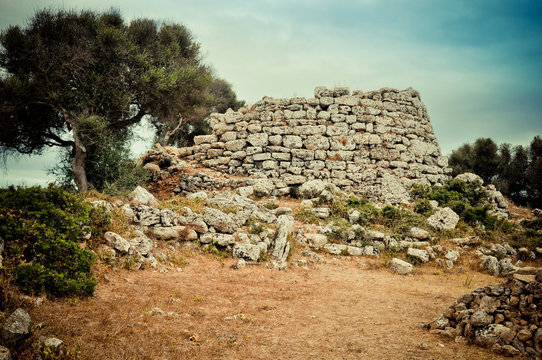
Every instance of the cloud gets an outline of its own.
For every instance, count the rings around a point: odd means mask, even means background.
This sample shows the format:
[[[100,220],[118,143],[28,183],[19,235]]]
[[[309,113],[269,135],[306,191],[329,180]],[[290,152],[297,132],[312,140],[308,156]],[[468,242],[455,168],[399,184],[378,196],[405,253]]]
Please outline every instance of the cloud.
[[[226,2],[213,0],[185,1],[136,1],[118,0],[113,3],[127,20],[144,17],[186,24],[201,45],[207,62],[212,65],[218,75],[231,82],[239,97],[252,103],[266,96],[280,97],[311,96],[315,86],[345,86],[366,91],[383,87],[405,88],[411,86],[419,90],[430,114],[435,132],[444,152],[448,153],[465,142],[471,142],[480,137],[492,137],[496,142],[528,143],[533,136],[542,132],[542,73],[539,69],[542,62],[542,3],[535,1],[471,1],[463,0],[440,2],[426,0],[354,1],[260,1],[248,2],[236,0]],[[35,3],[25,0],[15,2],[0,0],[3,11],[0,16],[0,25],[3,29],[9,22],[20,23],[35,10]],[[53,6],[79,9],[89,7],[95,10],[105,10],[111,7],[111,1],[40,0],[42,6]]]

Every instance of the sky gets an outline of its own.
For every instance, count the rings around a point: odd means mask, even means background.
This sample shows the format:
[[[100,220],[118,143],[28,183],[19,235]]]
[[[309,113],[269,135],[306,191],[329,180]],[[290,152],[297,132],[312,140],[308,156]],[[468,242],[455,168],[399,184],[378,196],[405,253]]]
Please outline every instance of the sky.
[[[315,86],[346,86],[353,90],[367,91],[387,87],[403,89],[409,87],[419,90],[427,109],[442,151],[445,155],[465,143],[471,143],[481,137],[489,137],[499,144],[528,145],[535,135],[542,135],[542,1],[501,0],[350,0],[323,1],[319,0],[255,0],[251,1],[189,0],[118,0],[114,1],[96,0],[0,0],[0,30],[12,25],[24,25],[36,11],[46,7],[74,10],[87,9],[102,11],[114,8],[119,10],[127,22],[140,17],[186,25],[201,45],[205,60],[219,76],[231,83],[239,98],[251,104],[266,96],[278,98],[300,96],[311,97]],[[44,169],[53,167],[58,158],[53,150],[40,157],[21,157],[7,162],[7,172],[0,170],[0,187],[8,184],[25,185],[42,184],[52,179]],[[134,147],[138,152],[152,144],[140,143]]]

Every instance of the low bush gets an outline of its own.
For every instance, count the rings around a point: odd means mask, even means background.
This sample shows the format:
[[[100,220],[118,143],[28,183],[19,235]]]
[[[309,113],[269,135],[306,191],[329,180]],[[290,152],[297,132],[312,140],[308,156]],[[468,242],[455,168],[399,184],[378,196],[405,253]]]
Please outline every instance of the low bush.
[[[28,188],[14,188],[0,189],[0,235],[5,241],[5,265],[4,272],[13,277],[16,284],[25,292],[38,294],[44,292],[58,296],[80,295],[85,296],[92,295],[96,284],[91,268],[94,260],[93,254],[80,246],[89,231],[93,236],[98,236],[105,231],[105,227],[109,224],[109,218],[103,209],[98,209],[83,200],[80,196],[72,194],[53,186],[47,188],[32,187]]]

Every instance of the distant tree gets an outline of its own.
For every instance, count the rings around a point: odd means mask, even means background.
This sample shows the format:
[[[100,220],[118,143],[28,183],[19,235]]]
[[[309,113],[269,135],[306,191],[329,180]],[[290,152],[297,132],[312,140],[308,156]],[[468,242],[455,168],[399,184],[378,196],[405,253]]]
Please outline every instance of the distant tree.
[[[449,160],[454,175],[466,172],[473,172],[480,176],[486,182],[490,182],[497,174],[497,168],[499,164],[499,158],[497,152],[497,146],[490,138],[478,138],[473,145],[465,144],[458,149],[452,151]]]
[[[473,150],[471,144],[463,144],[459,149],[453,150],[449,158],[449,165],[452,169],[452,175],[455,176],[462,173],[468,172],[472,172],[474,167]]]
[[[454,175],[465,172],[474,172],[483,178],[485,183],[493,183],[504,194],[520,205],[528,205],[534,207],[542,207],[542,140],[541,136],[535,136],[528,147],[516,146],[512,148],[510,144],[505,143],[498,146],[490,139],[486,138],[477,139],[474,144],[465,144],[451,153],[449,160]]]
[[[472,154],[474,159],[473,164],[473,171],[483,179],[485,183],[490,183],[497,174],[499,159],[497,152],[498,147],[495,142],[489,138],[479,138],[474,142]]]
[[[535,136],[532,141],[530,145],[529,152],[529,165],[528,169],[526,173],[526,177],[529,185],[529,193],[533,206],[542,207],[542,138],[539,136]]]
[[[506,173],[507,192],[504,193],[507,195],[515,202],[522,205],[527,205],[529,199],[527,177],[526,179],[526,174],[529,164],[529,158],[527,149],[522,146],[516,146],[514,149],[514,154],[512,160]]]
[[[215,99],[212,88],[216,81],[211,72],[202,62],[199,44],[195,42],[187,28],[177,24],[160,24],[148,19],[138,19],[127,25],[117,11],[109,11],[104,13],[42,10],[36,13],[26,27],[12,26],[0,33],[0,155],[7,156],[15,154],[38,154],[47,146],[58,146],[71,149],[71,166],[74,179],[79,191],[85,191],[99,171],[107,171],[107,166],[101,166],[99,170],[89,167],[87,162],[94,152],[107,151],[108,147],[119,148],[119,144],[111,144],[110,141],[125,142],[130,135],[131,126],[139,122],[145,115],[150,119],[160,137],[178,127],[180,119],[187,123],[204,119],[223,98]],[[104,134],[109,134],[101,141],[91,142],[93,128],[83,124],[99,123]]]

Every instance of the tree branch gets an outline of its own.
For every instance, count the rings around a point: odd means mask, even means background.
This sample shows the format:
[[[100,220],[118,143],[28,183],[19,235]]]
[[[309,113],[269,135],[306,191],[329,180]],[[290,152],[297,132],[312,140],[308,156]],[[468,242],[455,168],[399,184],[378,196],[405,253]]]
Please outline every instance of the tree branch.
[[[164,140],[163,144],[166,145],[167,145],[168,142],[171,136],[172,136],[179,130],[182,125],[184,119],[183,119],[182,115],[179,114],[179,122],[177,126],[173,129],[167,132],[164,138]]]

